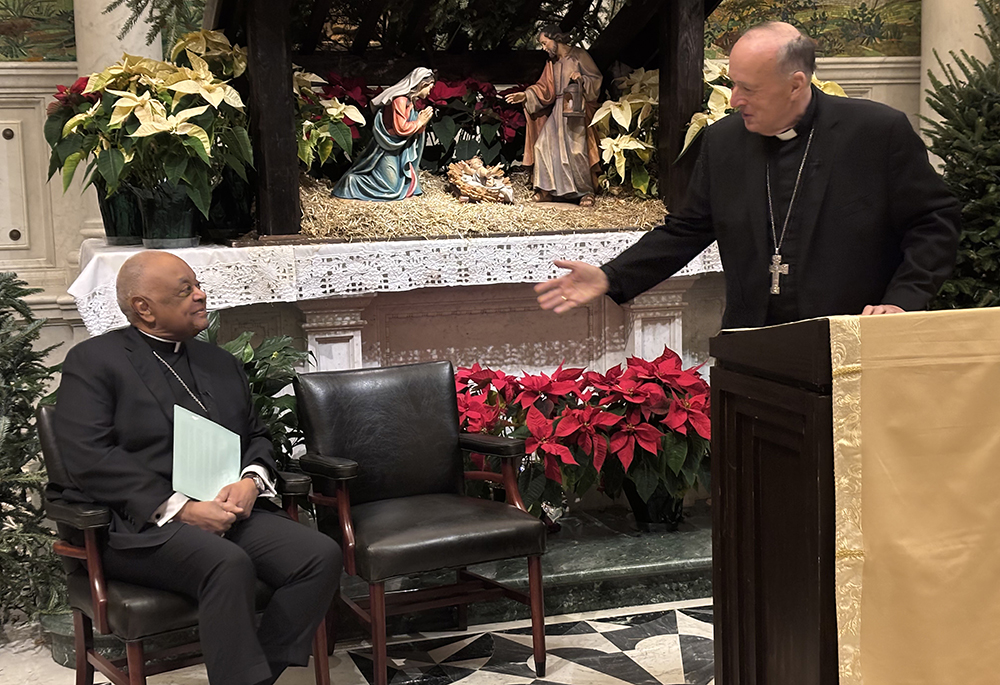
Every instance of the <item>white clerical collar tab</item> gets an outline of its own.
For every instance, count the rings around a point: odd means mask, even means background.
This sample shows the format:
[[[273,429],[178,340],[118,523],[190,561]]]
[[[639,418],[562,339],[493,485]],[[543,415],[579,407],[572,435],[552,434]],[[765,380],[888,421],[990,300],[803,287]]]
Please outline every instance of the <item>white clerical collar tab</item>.
[[[786,141],[793,139],[798,135],[794,128],[793,128],[776,135],[779,140]]]

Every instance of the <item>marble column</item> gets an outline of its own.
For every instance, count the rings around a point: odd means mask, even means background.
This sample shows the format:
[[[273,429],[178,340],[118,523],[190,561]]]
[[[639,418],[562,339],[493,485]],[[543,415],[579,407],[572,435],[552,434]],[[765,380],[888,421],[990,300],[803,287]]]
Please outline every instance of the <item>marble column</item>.
[[[102,13],[109,0],[74,0],[74,11],[77,69],[81,76],[100,71],[119,60],[126,53],[158,59],[162,59],[162,48],[158,35],[150,45],[146,44],[147,23],[141,19],[121,40],[117,37],[130,11],[123,5],[108,14]],[[96,192],[92,187],[84,191],[80,200],[80,238],[104,237],[103,224],[97,202]],[[70,264],[79,265],[79,247],[70,256]]]
[[[301,326],[307,338],[307,348],[314,355],[315,371],[322,371],[361,368],[363,364],[362,349],[362,330],[367,323],[362,317],[362,313],[371,301],[372,297],[331,298],[297,303],[299,308],[305,316],[305,323]]]
[[[922,60],[920,114],[929,118],[938,119],[937,113],[927,104],[925,91],[931,86],[927,70],[932,70],[937,78],[944,80],[944,76],[934,54],[935,50],[945,64],[954,64],[949,53],[964,50],[988,63],[989,54],[984,42],[975,34],[979,33],[979,25],[984,23],[984,18],[974,0],[923,0],[921,7],[921,62]]]

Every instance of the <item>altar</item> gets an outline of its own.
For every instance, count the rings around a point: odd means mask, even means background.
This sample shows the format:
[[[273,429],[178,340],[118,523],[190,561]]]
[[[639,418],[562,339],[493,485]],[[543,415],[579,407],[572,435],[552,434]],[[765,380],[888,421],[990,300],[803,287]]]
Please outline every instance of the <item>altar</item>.
[[[672,278],[622,308],[604,298],[563,315],[542,311],[536,304],[532,285],[559,274],[552,261],[559,258],[602,264],[638,240],[644,231],[595,231],[567,234],[341,243],[270,244],[235,248],[211,246],[170,250],[190,263],[207,293],[209,310],[223,310],[224,327],[234,331],[255,330],[266,336],[280,333],[303,338],[319,371],[447,358],[460,365],[482,364],[517,371],[551,370],[562,362],[603,370],[633,354],[655,358],[666,344],[695,364],[707,357],[707,337],[716,331],[723,307],[720,258],[714,244]],[[89,333],[93,336],[126,324],[115,299],[115,278],[122,263],[141,248],[107,246],[102,239],[88,239],[81,248],[81,272],[69,289]],[[693,344],[685,355],[684,317],[705,350]],[[695,315],[688,300],[692,296],[706,303],[706,313]]]

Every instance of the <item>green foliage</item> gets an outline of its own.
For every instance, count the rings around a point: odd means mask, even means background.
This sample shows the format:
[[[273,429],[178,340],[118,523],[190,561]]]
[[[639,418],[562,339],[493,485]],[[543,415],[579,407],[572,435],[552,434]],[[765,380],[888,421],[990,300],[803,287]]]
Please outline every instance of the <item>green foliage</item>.
[[[162,34],[165,45],[183,33],[197,28],[204,11],[204,0],[113,0],[105,8],[104,12],[108,13],[123,5],[129,10],[129,14],[119,32],[118,36],[120,40],[135,27],[141,17],[150,11],[146,36],[146,43],[151,44],[158,34]]]
[[[930,150],[943,161],[943,179],[962,204],[962,229],[956,266],[952,278],[945,283],[931,306],[941,309],[996,306],[1000,303],[1000,0],[977,0],[986,22],[980,33],[990,52],[990,62],[986,63],[964,52],[950,54],[955,65],[944,65],[938,56],[938,64],[945,78],[941,80],[929,71],[932,87],[926,102],[941,116],[941,121],[924,120],[929,124],[925,131],[931,140]]]
[[[298,423],[295,396],[291,394],[283,394],[296,376],[296,368],[305,364],[310,359],[310,353],[299,350],[294,346],[292,338],[285,336],[269,337],[255,348],[250,343],[253,333],[248,331],[240,334],[237,338],[220,345],[242,363],[250,385],[254,406],[270,432],[277,462],[282,469],[287,469],[294,447],[303,442],[303,435]],[[210,315],[209,326],[197,338],[216,345],[220,323],[219,314],[213,311]]]
[[[446,173],[451,163],[479,157],[487,167],[498,165],[506,169],[523,156],[525,128],[523,106],[506,104],[503,96],[520,88],[500,93],[490,84],[470,78],[463,81],[437,81],[427,98],[435,110],[421,162],[421,168],[440,174]]]
[[[34,347],[45,320],[36,320],[24,298],[39,291],[28,287],[12,273],[1,273],[0,278],[0,624],[22,613],[27,616],[54,609],[62,604],[65,585],[62,569],[52,550],[53,532],[45,525],[40,493],[47,480],[39,459],[39,442],[33,419],[35,407],[44,394],[53,370],[42,363],[52,348],[39,350]]]
[[[616,194],[623,188],[641,197],[652,197],[656,195],[657,162],[656,157],[656,138],[658,126],[658,106],[659,70],[647,71],[641,68],[614,82],[624,93],[617,101],[608,100],[598,109],[589,125],[596,129],[601,151],[601,166],[605,170],[600,180],[603,187]]]

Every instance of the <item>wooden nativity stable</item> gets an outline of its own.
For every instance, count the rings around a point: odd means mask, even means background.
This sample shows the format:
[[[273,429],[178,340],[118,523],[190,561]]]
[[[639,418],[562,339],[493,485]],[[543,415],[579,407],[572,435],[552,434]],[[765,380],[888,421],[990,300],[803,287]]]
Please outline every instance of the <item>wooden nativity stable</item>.
[[[406,31],[394,45],[372,45],[391,0],[365,0],[360,21],[340,50],[330,50],[324,35],[334,0],[314,0],[303,18],[303,8],[296,4],[295,29],[298,39],[292,44],[293,3],[289,0],[207,0],[204,27],[224,31],[232,42],[247,45],[251,130],[258,176],[257,201],[257,228],[262,238],[300,233],[299,166],[293,116],[292,63],[317,74],[335,72],[346,77],[364,77],[368,83],[392,84],[418,65],[433,68],[442,80],[473,78],[492,83],[534,83],[544,67],[544,51],[499,45],[490,50],[476,50],[472,45],[450,45],[447,51],[432,50],[420,32],[434,12],[448,11],[449,0],[429,0],[413,3],[405,20]],[[687,122],[703,105],[704,20],[722,0],[631,0],[618,9],[587,49],[609,82],[612,65],[660,70],[658,156],[661,161],[659,187],[668,208],[683,198],[695,155],[687,155],[677,164],[668,163],[679,155]],[[511,25],[530,27],[551,21],[570,31],[592,7],[593,0],[569,0],[561,14],[553,17],[552,8],[539,0],[510,0]],[[474,16],[475,6],[488,0],[469,0],[468,9]]]

